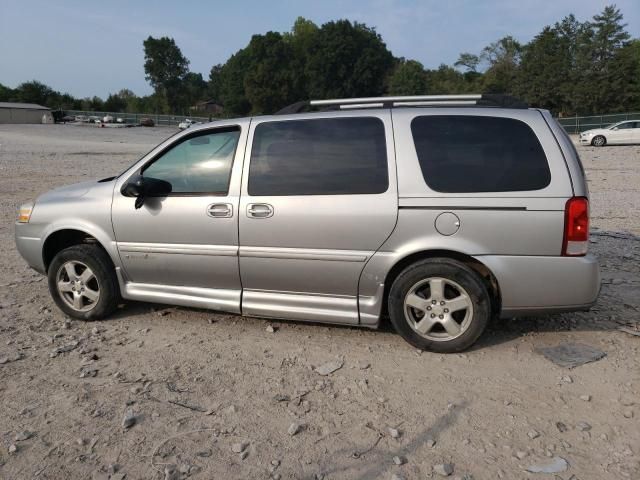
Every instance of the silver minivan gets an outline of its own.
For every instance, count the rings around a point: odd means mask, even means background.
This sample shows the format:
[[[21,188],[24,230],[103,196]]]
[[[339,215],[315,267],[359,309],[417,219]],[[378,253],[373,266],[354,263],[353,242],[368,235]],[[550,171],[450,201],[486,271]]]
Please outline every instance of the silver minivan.
[[[16,246],[29,265],[47,276],[51,295],[61,310],[71,317],[90,321],[108,316],[123,299],[206,308],[251,316],[376,327],[386,315],[399,333],[414,347],[441,352],[458,352],[475,343],[492,316],[509,317],[588,309],[596,301],[600,284],[598,261],[587,253],[589,229],[588,191],[584,172],[572,142],[547,111],[530,108],[508,97],[485,95],[452,95],[310,101],[314,112],[298,113],[300,103],[277,115],[215,121],[188,129],[166,140],[118,176],[56,189],[21,207],[16,225]]]

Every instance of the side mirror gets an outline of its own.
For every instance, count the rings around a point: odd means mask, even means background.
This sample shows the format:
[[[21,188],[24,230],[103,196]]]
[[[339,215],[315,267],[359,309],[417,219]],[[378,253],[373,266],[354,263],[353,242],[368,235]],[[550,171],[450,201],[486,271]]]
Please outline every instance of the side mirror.
[[[124,196],[131,197],[136,197],[135,208],[138,209],[143,205],[146,197],[163,197],[168,195],[172,190],[172,186],[169,182],[159,179],[149,177],[145,177],[141,175],[136,175],[129,180],[123,187],[121,192]]]
[[[121,192],[124,196],[129,197],[138,197],[144,193],[144,185],[145,181],[144,177],[140,175],[134,176],[122,187]]]
[[[159,197],[164,197],[172,192],[172,184],[164,180],[153,178],[143,177],[144,191],[144,196]]]

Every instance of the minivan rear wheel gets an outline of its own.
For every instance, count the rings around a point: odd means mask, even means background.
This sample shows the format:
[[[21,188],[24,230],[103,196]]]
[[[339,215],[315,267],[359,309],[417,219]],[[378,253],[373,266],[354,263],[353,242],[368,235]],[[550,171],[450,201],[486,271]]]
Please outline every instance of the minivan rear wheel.
[[[82,244],[69,247],[60,251],[53,259],[48,269],[48,284],[51,295],[58,307],[67,315],[74,318],[87,321],[102,319],[108,315],[117,307],[119,300],[119,289],[113,267],[107,254],[99,247],[95,245]]]
[[[412,345],[420,349],[443,353],[451,353],[465,350],[475,342],[485,329],[491,314],[491,304],[488,292],[482,280],[477,273],[462,263],[449,258],[434,258],[420,261],[408,267],[396,278],[391,287],[388,300],[390,319],[395,328],[402,337]]]

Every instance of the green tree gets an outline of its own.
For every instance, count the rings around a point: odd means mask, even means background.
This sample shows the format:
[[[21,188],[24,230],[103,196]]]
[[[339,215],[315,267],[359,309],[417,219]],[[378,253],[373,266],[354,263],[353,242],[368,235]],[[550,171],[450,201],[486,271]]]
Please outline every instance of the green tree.
[[[182,104],[187,108],[195,105],[202,100],[206,100],[207,94],[208,86],[200,73],[188,72],[183,79],[182,92],[183,99]]]
[[[154,38],[150,36],[143,42],[145,57],[144,67],[146,78],[154,89],[157,97],[165,96],[169,109],[174,112],[181,110],[182,92],[183,82],[188,72],[189,61],[184,56],[173,39],[168,37]]]
[[[622,55],[628,55],[629,59],[628,61],[630,65],[631,77],[628,87],[629,93],[627,97],[629,101],[619,110],[622,111],[627,110],[640,111],[640,39],[635,39],[624,47],[624,52],[621,52]]]
[[[426,74],[428,90],[428,94],[452,94],[475,93],[475,85],[467,81],[464,75],[453,67],[441,63],[437,70],[427,70]]]
[[[630,37],[626,31],[622,13],[614,6],[606,6],[602,13],[594,16],[591,25],[591,35],[587,36],[584,48],[591,52],[591,70],[585,77],[588,82],[583,85],[583,99],[588,98],[590,104],[589,113],[594,113],[613,110],[615,105],[619,105],[620,98],[625,97],[631,80],[625,75],[621,75],[620,68],[632,68],[628,63],[631,59],[620,53]]]
[[[127,106],[127,102],[123,99],[118,96],[118,94],[109,94],[107,98],[104,103],[104,107],[105,111],[112,112],[124,112]]]
[[[59,95],[57,102],[54,108],[59,108],[64,110],[75,109],[79,109],[79,101],[71,95],[67,93]]]
[[[454,66],[459,67],[464,67],[467,72],[477,72],[478,67],[480,63],[480,59],[478,55],[473,54],[469,53],[460,53],[458,60],[454,64]]]
[[[220,81],[221,83],[221,73],[223,66],[222,64],[217,64],[212,67],[210,71],[208,84],[207,87],[207,93],[209,98],[219,103],[222,103],[221,94]]]
[[[144,113],[150,114],[155,113],[158,109],[157,105],[165,99],[157,99],[154,93],[153,95],[138,97],[133,99],[129,99],[128,103],[129,107],[126,109],[131,112]]]
[[[33,103],[45,106],[55,107],[60,94],[52,89],[52,88],[38,81],[34,80],[33,81],[25,82],[19,85],[14,92],[15,101],[27,103]]]
[[[243,115],[248,113],[251,109],[251,105],[245,93],[244,81],[251,59],[249,53],[246,49],[242,49],[231,56],[218,72],[215,73],[216,87],[219,92],[219,97],[224,107],[226,115]],[[210,79],[215,78],[210,75]]]
[[[554,113],[572,113],[573,107],[567,95],[566,83],[568,79],[573,78],[573,62],[570,42],[557,27],[547,26],[524,49],[517,79],[516,93],[532,105],[550,110]]]
[[[135,112],[139,111],[137,108],[137,97],[130,89],[122,89],[115,94],[110,94],[104,104],[104,110],[110,112]]]
[[[622,13],[613,5],[605,7],[603,11],[599,14],[594,16],[592,24],[593,30],[593,34],[591,44],[596,69],[601,69],[606,67],[607,62],[613,59],[619,49],[623,47],[630,38],[629,33],[624,29],[627,25],[622,23],[623,19]]]
[[[511,36],[506,36],[484,48],[479,58],[489,65],[483,76],[483,91],[487,93],[513,93],[515,86],[516,80],[522,49],[521,44]]]
[[[117,94],[120,99],[125,102],[125,106],[123,110],[125,112],[137,112],[138,110],[137,108],[138,98],[134,92],[125,88],[120,90]]]
[[[374,96],[381,95],[384,91],[384,79],[393,67],[393,56],[375,30],[363,24],[352,23],[346,19],[324,24],[310,42],[308,55],[305,68],[307,83],[306,89],[309,96],[317,98]]]
[[[49,107],[53,109],[82,109],[81,100],[75,98],[71,95],[67,93],[62,94],[41,82],[34,80],[22,83],[14,89],[12,89],[0,84],[0,101],[6,101],[28,103],[34,103]]]
[[[461,53],[458,59],[454,64],[455,67],[460,68],[464,68],[463,76],[469,90],[475,92],[482,90],[482,82],[483,74],[478,71],[481,60],[479,56],[471,53]]]
[[[424,95],[427,91],[427,75],[422,64],[414,60],[407,60],[403,58],[399,59],[388,80],[388,93],[392,95]]]
[[[302,95],[302,68],[301,61],[296,56],[295,51],[291,43],[286,41],[281,34],[274,32],[269,32],[264,35],[254,35],[246,50],[249,56],[249,66],[244,80],[244,84],[247,100],[251,103],[253,113],[272,113],[291,103],[298,101]]]
[[[612,74],[607,76],[608,87],[611,92],[606,98],[606,111],[616,112],[631,111],[629,110],[640,111],[640,40],[636,39],[626,44],[617,50],[614,56],[610,61],[610,67]]]
[[[81,100],[81,110],[92,111],[104,111],[104,101],[99,97],[96,96],[92,97],[87,97]]]
[[[567,72],[565,77],[560,82],[558,87],[563,100],[562,110],[557,113],[575,114],[589,104],[589,93],[586,97],[580,92],[580,87],[585,84],[585,78],[591,68],[591,58],[589,48],[585,46],[586,40],[591,34],[591,27],[589,22],[578,22],[574,15],[569,15],[553,26],[565,49]]]
[[[309,78],[306,70],[306,66],[309,61],[310,55],[317,36],[320,29],[315,23],[303,17],[298,17],[295,22],[290,33],[284,33],[284,39],[293,47],[293,54],[296,60],[295,65],[295,74],[299,80],[299,86],[301,90],[301,98],[296,99],[296,101],[308,98],[309,96],[308,92]]]
[[[291,32],[284,35],[285,39],[293,44],[294,47],[301,58],[306,56],[306,54],[310,48],[319,29],[315,23],[303,17],[298,17],[294,23]]]
[[[0,101],[5,102],[11,101],[13,97],[14,93],[12,89],[4,85],[0,84]]]

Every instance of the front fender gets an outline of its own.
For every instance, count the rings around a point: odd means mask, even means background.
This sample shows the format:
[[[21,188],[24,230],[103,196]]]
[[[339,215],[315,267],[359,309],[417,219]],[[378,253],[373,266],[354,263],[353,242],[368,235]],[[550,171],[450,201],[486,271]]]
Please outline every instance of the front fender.
[[[65,230],[73,230],[82,232],[95,238],[102,246],[106,251],[116,267],[121,266],[119,255],[117,250],[117,246],[112,232],[107,231],[101,226],[91,222],[75,219],[61,219],[50,224],[43,230],[40,245],[40,249],[42,260],[44,266],[44,248],[47,241],[53,234]]]

